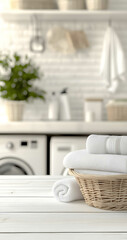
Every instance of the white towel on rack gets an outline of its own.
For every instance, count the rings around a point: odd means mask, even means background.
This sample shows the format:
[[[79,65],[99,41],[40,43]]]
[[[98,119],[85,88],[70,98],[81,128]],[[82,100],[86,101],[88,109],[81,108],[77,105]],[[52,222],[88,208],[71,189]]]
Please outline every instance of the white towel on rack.
[[[83,199],[83,195],[81,193],[80,188],[78,184],[74,178],[70,177],[71,178],[64,179],[64,178],[61,180],[56,181],[54,185],[53,184],[53,189],[52,189],[54,197],[61,202],[69,202]]]
[[[100,73],[102,77],[103,81],[104,80],[107,87],[110,92],[116,92],[116,90],[117,90],[121,80],[124,81],[125,81],[126,77],[126,65],[124,52],[120,41],[115,31],[112,27],[108,27],[105,34],[104,41],[102,56],[101,60]]]

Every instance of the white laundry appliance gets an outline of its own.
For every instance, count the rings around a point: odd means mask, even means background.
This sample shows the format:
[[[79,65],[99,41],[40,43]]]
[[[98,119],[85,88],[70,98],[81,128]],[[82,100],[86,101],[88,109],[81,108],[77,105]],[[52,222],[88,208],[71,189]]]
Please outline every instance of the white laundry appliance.
[[[47,170],[46,171],[47,165],[47,155],[46,151],[47,147],[47,140],[46,136],[36,135],[0,135],[0,175],[45,175]]]
[[[66,169],[63,166],[63,160],[66,154],[72,151],[83,149],[85,149],[86,143],[86,141],[87,137],[80,137],[76,136],[72,137],[67,136],[69,137],[52,137],[50,141],[50,175],[66,175],[67,173]]]

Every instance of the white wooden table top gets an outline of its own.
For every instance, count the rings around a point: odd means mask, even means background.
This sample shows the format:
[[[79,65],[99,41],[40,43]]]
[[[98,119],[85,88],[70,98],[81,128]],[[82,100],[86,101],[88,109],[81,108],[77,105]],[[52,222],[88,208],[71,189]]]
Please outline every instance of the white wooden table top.
[[[121,233],[119,232],[127,233],[127,212],[113,212],[101,210],[87,206],[84,201],[80,201],[69,203],[61,203],[54,199],[52,193],[51,189],[54,182],[61,177],[30,177],[0,177],[0,233],[14,233],[12,232],[21,233],[27,233],[31,232],[36,233],[45,233],[49,232],[56,233],[64,232],[69,233],[75,232],[84,233],[98,233],[109,232],[113,233],[116,232]]]

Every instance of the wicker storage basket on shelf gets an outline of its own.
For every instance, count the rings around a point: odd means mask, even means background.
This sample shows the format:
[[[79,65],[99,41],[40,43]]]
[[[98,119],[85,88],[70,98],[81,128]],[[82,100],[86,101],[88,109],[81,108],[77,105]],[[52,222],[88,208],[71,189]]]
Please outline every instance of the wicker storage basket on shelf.
[[[96,175],[90,175],[80,174],[71,169],[70,168],[69,173],[69,174],[75,177],[77,181],[80,186],[80,189],[82,193],[85,200],[85,203],[91,206],[102,209],[107,210],[112,210],[116,211],[127,210],[127,175],[112,175],[108,176]]]
[[[86,8],[85,7],[85,1],[83,0],[57,0],[58,7],[59,9],[64,11],[67,10],[78,10]]]
[[[10,0],[10,4],[12,9],[55,9],[56,7],[56,5],[55,0]]]
[[[115,102],[114,101],[110,101],[107,105],[106,107],[107,109],[107,117],[109,121],[127,121],[127,102],[123,101]]]
[[[108,5],[108,0],[86,0],[86,5],[88,10],[102,10],[107,9]]]

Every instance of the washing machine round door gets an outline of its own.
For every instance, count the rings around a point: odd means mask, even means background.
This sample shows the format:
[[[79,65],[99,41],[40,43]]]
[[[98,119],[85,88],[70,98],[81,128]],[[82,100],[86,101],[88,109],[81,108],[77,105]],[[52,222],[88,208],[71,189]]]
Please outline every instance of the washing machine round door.
[[[34,175],[33,171],[32,170],[29,165],[22,160],[17,158],[7,157],[5,158],[1,158],[0,161],[0,175]]]

